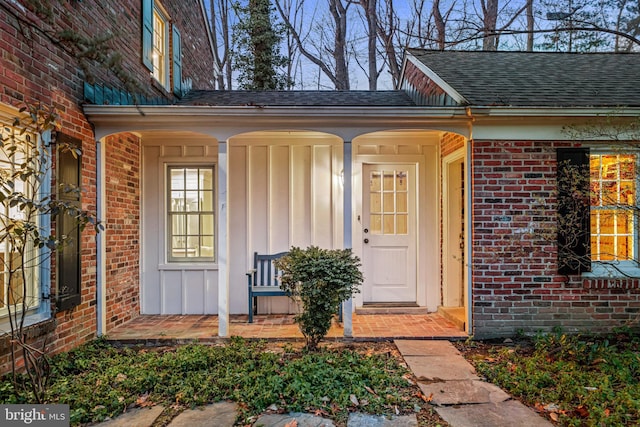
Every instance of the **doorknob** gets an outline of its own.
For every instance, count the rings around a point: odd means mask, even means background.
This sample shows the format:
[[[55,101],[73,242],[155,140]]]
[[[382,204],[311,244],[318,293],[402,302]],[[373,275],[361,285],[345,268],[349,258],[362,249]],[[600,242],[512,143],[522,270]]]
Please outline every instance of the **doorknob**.
[[[365,244],[368,244],[369,243],[369,239],[367,238],[366,238],[363,240]]]

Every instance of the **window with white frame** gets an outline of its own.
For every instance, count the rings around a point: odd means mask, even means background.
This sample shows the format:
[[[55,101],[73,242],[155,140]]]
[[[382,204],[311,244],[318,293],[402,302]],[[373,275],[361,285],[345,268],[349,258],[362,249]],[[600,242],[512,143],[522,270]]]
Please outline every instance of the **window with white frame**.
[[[159,8],[154,5],[153,14],[153,44],[152,48],[153,68],[152,73],[154,78],[164,86],[167,86],[167,35],[167,19],[164,13]]]
[[[10,310],[15,313],[22,310],[23,305],[29,310],[37,308],[40,303],[40,294],[38,286],[37,250],[29,242],[22,244],[22,234],[11,231],[24,227],[27,223],[39,228],[38,216],[33,213],[29,214],[28,205],[17,203],[15,198],[9,197],[10,193],[18,193],[24,196],[27,200],[32,197],[35,190],[34,177],[20,177],[21,165],[27,161],[35,148],[35,137],[28,133],[21,133],[9,126],[1,126],[0,133],[3,143],[0,149],[0,182],[2,197],[0,203],[0,258],[0,315],[6,315]]]
[[[215,215],[214,166],[198,166],[168,166],[167,171],[167,178],[168,200],[167,206],[168,250],[168,260],[174,262],[215,261]]]
[[[596,153],[592,152],[589,158],[590,162],[591,226],[591,261],[610,262],[625,262],[637,260],[637,244],[638,236],[637,211],[637,174],[638,158],[637,154],[605,153]]]

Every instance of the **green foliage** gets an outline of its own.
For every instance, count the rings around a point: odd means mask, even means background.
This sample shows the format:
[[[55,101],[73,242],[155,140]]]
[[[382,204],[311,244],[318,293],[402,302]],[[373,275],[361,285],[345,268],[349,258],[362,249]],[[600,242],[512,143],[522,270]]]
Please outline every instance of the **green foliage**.
[[[130,407],[156,404],[173,405],[187,408],[224,400],[237,401],[244,426],[250,418],[264,411],[273,404],[286,411],[318,411],[332,418],[345,421],[354,404],[350,397],[355,396],[359,403],[358,411],[380,414],[394,414],[396,409],[403,413],[411,412],[421,404],[415,388],[405,378],[410,373],[389,354],[364,354],[348,349],[328,350],[312,353],[294,351],[289,347],[287,352],[266,348],[266,343],[233,337],[227,346],[186,345],[173,349],[144,349],[116,348],[101,339],[52,358],[52,383],[46,394],[46,403],[70,404],[71,422],[75,425],[97,422],[120,414]],[[25,403],[31,401],[32,395],[23,391],[15,394],[10,380],[6,377],[0,384],[0,401],[7,403]]]
[[[280,46],[285,28],[281,25],[274,25],[274,9],[271,4],[270,0],[249,0],[247,6],[242,6],[237,1],[233,6],[239,20],[233,29],[233,47],[232,58],[236,69],[239,73],[238,79],[239,89],[248,90],[282,90],[290,87],[291,83],[283,69],[288,65],[289,59],[280,54]]]
[[[350,298],[353,293],[359,292],[359,287],[363,281],[363,276],[360,270],[361,264],[359,258],[352,254],[351,249],[339,250],[328,250],[312,246],[304,250],[294,246],[288,254],[280,258],[275,263],[282,273],[281,280],[281,288],[289,292],[294,299],[299,299],[302,304],[302,313],[294,317],[307,342],[307,347],[311,350],[315,350],[319,342],[327,333],[331,325],[332,316],[338,311],[340,303]]]
[[[564,426],[603,426],[636,425],[640,424],[640,359],[638,355],[640,340],[626,331],[620,330],[608,337],[594,337],[571,335],[559,333],[536,337],[533,349],[502,349],[494,356],[478,363],[477,368],[480,373],[515,396],[541,411],[546,411],[548,416]]]

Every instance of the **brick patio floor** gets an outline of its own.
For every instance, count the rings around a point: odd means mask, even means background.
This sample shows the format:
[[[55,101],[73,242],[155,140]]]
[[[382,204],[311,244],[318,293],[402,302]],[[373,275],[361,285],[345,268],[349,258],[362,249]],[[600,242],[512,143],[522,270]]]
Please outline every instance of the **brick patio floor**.
[[[468,335],[438,313],[420,314],[374,314],[360,315],[353,313],[353,338],[357,340],[418,339],[465,339]],[[109,331],[106,339],[123,342],[192,340],[201,341],[216,341],[218,337],[218,318],[214,315],[142,315]],[[293,320],[293,315],[254,315],[254,324],[248,324],[246,315],[231,315],[230,320],[230,336],[240,336],[246,338],[281,339],[301,339],[302,335]],[[335,321],[326,337],[331,338],[343,338],[343,325]]]

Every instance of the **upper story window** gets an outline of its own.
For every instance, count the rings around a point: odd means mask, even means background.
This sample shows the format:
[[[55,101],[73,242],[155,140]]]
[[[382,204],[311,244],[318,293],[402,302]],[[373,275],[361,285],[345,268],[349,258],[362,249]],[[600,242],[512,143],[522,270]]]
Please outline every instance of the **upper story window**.
[[[182,54],[180,33],[176,25],[172,22],[168,13],[157,0],[142,0],[142,57],[144,65],[148,68],[151,74],[167,91],[172,90],[178,96],[182,96]]]
[[[166,34],[167,28],[167,20],[162,11],[154,7],[153,14],[153,49],[152,53],[153,67],[152,73],[154,78],[166,87],[167,85],[167,45],[167,38]]]

